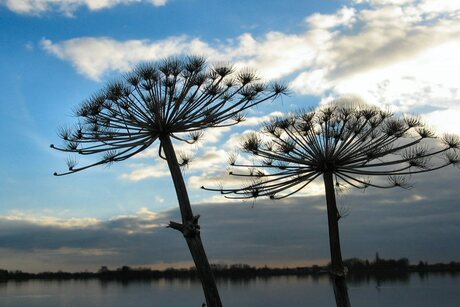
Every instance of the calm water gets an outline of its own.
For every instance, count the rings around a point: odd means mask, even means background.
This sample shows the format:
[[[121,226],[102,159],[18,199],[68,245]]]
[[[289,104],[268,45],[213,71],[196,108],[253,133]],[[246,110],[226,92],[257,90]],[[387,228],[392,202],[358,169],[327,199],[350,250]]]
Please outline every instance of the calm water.
[[[81,307],[92,306],[96,307],[107,306],[119,307],[134,306],[138,307],[149,306],[200,307],[203,301],[200,284],[192,280],[163,280],[124,283],[115,281],[103,282],[97,280],[43,281],[8,282],[0,284],[0,306],[37,307],[69,306]],[[413,273],[405,276],[385,279],[367,278],[353,279],[348,282],[349,295],[353,307],[393,306],[460,307],[460,275],[438,274],[421,275]],[[246,307],[335,306],[332,286],[327,276],[313,277],[291,277],[256,278],[248,280],[219,280],[219,287],[225,307]]]

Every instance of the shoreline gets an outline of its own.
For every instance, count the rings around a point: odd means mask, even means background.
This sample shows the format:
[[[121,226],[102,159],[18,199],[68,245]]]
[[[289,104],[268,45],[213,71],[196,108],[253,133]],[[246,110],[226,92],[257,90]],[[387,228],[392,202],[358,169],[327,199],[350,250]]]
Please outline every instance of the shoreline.
[[[103,265],[97,272],[77,272],[73,273],[60,271],[54,272],[26,273],[19,270],[11,271],[0,269],[0,281],[52,280],[79,280],[98,279],[102,281],[119,280],[119,281],[142,280],[177,279],[194,279],[198,278],[194,268],[182,269],[168,268],[164,270],[155,270],[148,268],[134,268],[125,266],[112,270]],[[439,263],[431,264],[421,261],[416,265],[410,264],[407,258],[403,258],[396,260],[391,259],[387,260],[378,258],[372,262],[355,258],[344,260],[344,263],[348,270],[347,278],[353,279],[365,276],[374,276],[378,278],[387,278],[404,277],[411,273],[428,274],[433,273],[460,274],[460,262]],[[249,279],[263,277],[269,278],[279,276],[317,276],[328,275],[329,270],[329,266],[319,266],[315,265],[307,267],[283,268],[255,267],[244,264],[234,264],[230,265],[222,264],[214,264],[212,267],[216,279]]]

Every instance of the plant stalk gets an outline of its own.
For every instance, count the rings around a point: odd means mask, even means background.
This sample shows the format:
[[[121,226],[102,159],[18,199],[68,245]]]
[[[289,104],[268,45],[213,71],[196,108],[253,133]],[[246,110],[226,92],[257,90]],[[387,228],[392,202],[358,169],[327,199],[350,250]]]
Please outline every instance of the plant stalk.
[[[323,175],[325,190],[327,206],[328,223],[329,237],[330,251],[331,257],[331,274],[337,276],[344,276],[345,274],[341,251],[340,243],[339,228],[338,222],[340,217],[337,208],[336,202],[334,185],[332,172],[326,171]]]
[[[350,301],[349,299],[345,276],[331,276],[332,281],[333,285],[334,293],[335,298],[337,307],[351,307]]]
[[[345,278],[345,271],[341,251],[339,231],[339,227],[338,222],[340,218],[336,203],[334,183],[332,172],[326,171],[323,175],[326,197],[328,221],[329,239],[331,259],[331,276],[333,284],[335,298],[337,307],[351,307]]]
[[[184,236],[196,267],[198,276],[201,282],[206,301],[208,307],[222,307],[222,305],[216,284],[215,279],[203,246],[200,235],[200,227],[198,223],[199,216],[194,216],[192,210],[185,184],[170,137],[167,135],[160,137],[161,143],[173,181],[180,209],[182,220],[182,224],[174,222],[170,222],[169,227],[180,231]]]

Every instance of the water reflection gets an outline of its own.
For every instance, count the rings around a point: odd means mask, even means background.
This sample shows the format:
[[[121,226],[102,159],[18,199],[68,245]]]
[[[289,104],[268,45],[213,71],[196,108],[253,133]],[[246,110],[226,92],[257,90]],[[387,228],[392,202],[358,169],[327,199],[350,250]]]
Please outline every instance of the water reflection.
[[[345,278],[337,276],[332,276],[330,277],[335,299],[336,305],[338,307],[351,307],[351,304],[349,296],[347,283],[354,285],[360,285],[364,284],[369,285],[375,285],[375,289],[380,292],[381,284],[382,282],[396,284],[396,283],[403,284],[409,284],[410,280],[410,273],[406,271],[387,271],[389,272],[367,273],[356,273],[349,275]],[[421,279],[424,277],[420,277]]]
[[[347,279],[335,280],[325,274],[302,276],[283,276],[236,279],[226,278],[217,279],[225,307],[243,307],[316,306],[365,307],[390,306],[420,307],[429,306],[458,307],[458,294],[460,290],[460,274],[427,274],[409,273],[407,274],[373,275],[367,274],[347,276]],[[193,279],[171,279],[145,280],[126,282],[117,281],[81,280],[45,281],[34,280],[18,282],[12,281],[0,282],[0,306],[17,307],[43,307],[72,306],[90,307],[109,306],[115,307],[136,306],[151,306],[200,307],[203,301],[200,283]]]
[[[406,271],[400,272],[401,271],[390,272],[386,272],[382,273],[383,272],[373,273],[355,273],[347,276],[347,282],[351,284],[362,284],[364,283],[369,284],[373,284],[383,282],[406,284],[410,282],[411,273]]]

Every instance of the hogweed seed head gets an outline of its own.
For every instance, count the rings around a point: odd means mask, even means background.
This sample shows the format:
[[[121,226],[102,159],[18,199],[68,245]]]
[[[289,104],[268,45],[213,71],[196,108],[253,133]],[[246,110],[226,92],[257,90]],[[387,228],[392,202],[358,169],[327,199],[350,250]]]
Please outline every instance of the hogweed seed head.
[[[52,148],[62,151],[84,155],[100,155],[99,161],[79,168],[73,167],[69,171],[58,175],[73,173],[93,166],[125,160],[145,150],[163,136],[171,137],[179,141],[190,143],[197,142],[202,136],[202,130],[207,128],[232,126],[244,120],[245,111],[262,102],[272,100],[287,93],[287,86],[275,82],[267,86],[261,82],[253,70],[245,69],[237,71],[231,64],[217,64],[209,67],[203,57],[190,56],[182,58],[175,57],[152,63],[143,63],[119,80],[108,83],[103,89],[86,100],[74,111],[80,123],[73,129],[61,128],[58,133],[65,143],[62,147],[52,146]],[[188,139],[180,136],[185,134],[189,135]]]
[[[361,102],[355,105],[346,103],[342,98],[339,105],[331,103],[315,110],[304,111],[282,117],[277,117],[267,122],[261,132],[248,134],[241,143],[242,152],[252,157],[252,165],[235,165],[236,168],[240,166],[263,170],[264,181],[256,181],[247,186],[224,189],[227,194],[234,194],[236,198],[253,197],[255,190],[258,197],[263,196],[281,198],[301,190],[316,178],[327,172],[334,174],[337,182],[363,189],[370,186],[384,188],[398,187],[410,189],[407,179],[410,175],[431,171],[451,165],[459,165],[458,152],[460,148],[460,138],[455,135],[445,135],[438,139],[431,129],[425,128],[417,116],[399,116],[387,110],[381,110],[373,106],[367,106]],[[232,175],[257,179],[262,177],[254,171],[248,174],[240,173],[233,170]],[[377,177],[388,177],[387,183],[380,180],[374,182],[370,180]]]

